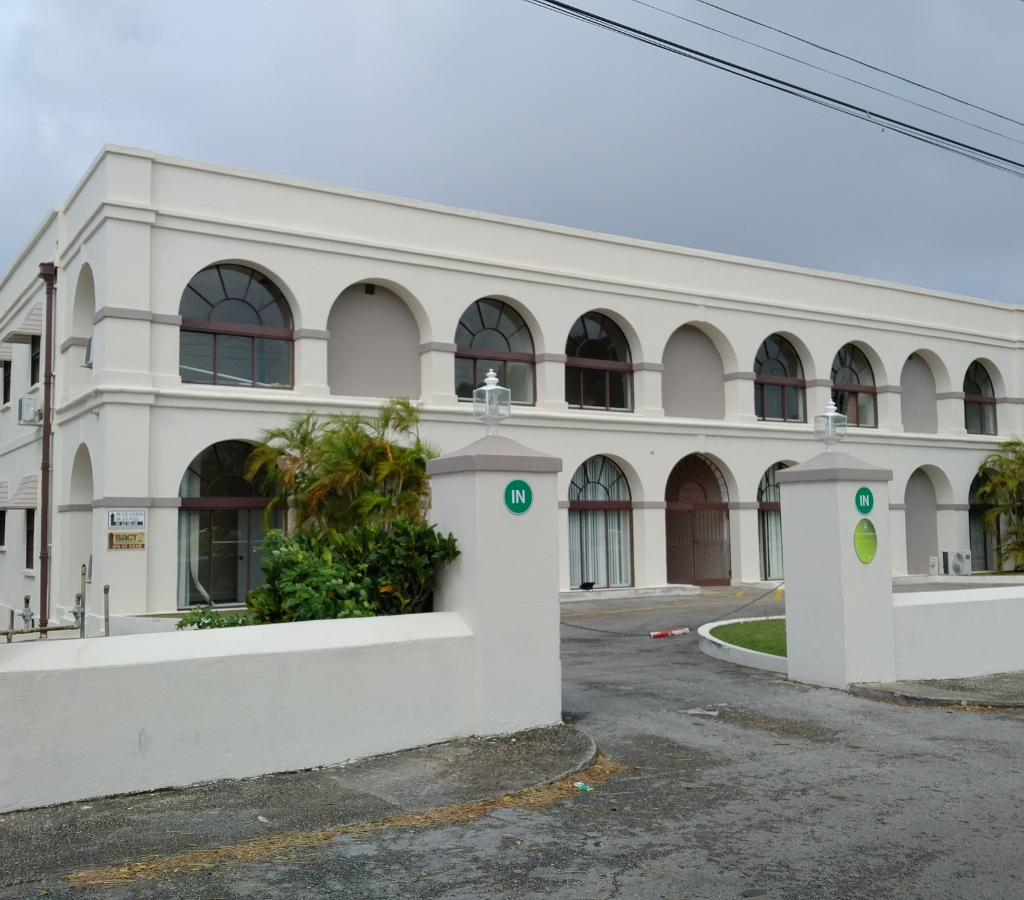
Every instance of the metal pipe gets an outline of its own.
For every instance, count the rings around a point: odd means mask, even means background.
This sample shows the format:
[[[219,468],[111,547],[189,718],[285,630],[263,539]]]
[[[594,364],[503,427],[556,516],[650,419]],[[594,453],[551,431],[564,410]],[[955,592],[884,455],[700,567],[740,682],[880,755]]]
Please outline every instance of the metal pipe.
[[[48,632],[54,631],[73,630],[78,630],[79,625],[63,625],[61,626],[49,626],[42,628],[17,629],[0,631],[0,636],[5,636],[8,643],[12,643],[12,637],[18,635],[38,633],[41,638],[45,638]]]
[[[109,613],[109,595],[110,587],[107,583],[103,588],[104,602],[103,600],[104,630],[104,637],[110,636]]]
[[[49,603],[50,523],[51,429],[52,405],[53,357],[52,347],[53,339],[54,300],[57,269],[52,261],[39,264],[39,276],[46,284],[46,299],[44,341],[44,397],[42,431],[42,447],[40,504],[40,628],[46,628],[48,621]]]
[[[81,637],[85,638],[85,615],[84,611],[86,604],[87,564],[81,564],[81,604],[83,608],[83,624]]]

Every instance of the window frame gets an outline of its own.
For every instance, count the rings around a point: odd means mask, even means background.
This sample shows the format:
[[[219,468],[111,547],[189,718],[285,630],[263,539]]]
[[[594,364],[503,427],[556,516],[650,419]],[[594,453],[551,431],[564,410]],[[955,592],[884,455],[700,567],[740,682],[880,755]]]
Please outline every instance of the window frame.
[[[630,360],[626,362],[588,358],[569,354],[568,344],[571,339],[572,328],[566,342],[565,382],[567,387],[571,376],[579,379],[580,404],[568,403],[568,390],[565,397],[570,409],[589,410],[602,410],[610,412],[633,412],[635,408],[635,390],[633,374],[635,370],[628,338],[620,326],[605,313],[589,311],[579,317],[573,324],[589,316],[600,316],[602,320],[600,328],[604,328],[604,321],[611,322],[621,333],[625,348]],[[604,389],[605,405],[601,406],[584,404],[584,370],[604,371]],[[623,373],[627,375],[628,406],[611,406],[611,373]],[[576,370],[575,376],[570,374],[570,370]]]
[[[183,384],[222,387],[256,388],[267,390],[295,390],[295,328],[283,328],[182,317],[179,333],[208,334],[213,335],[213,344],[210,381],[193,380],[182,375],[180,358],[181,342],[179,338],[179,375]],[[231,383],[218,381],[218,351],[221,336],[242,337],[251,339],[251,381],[247,383]],[[288,343],[288,384],[261,384],[257,382],[257,339],[279,340]],[[275,281],[253,267],[241,263],[235,264],[220,263],[208,266],[193,275],[185,289],[187,291],[196,277],[203,272],[225,265],[234,265],[248,269],[255,275],[259,275],[271,282],[280,295],[279,302],[284,303],[289,317],[293,319],[290,305]],[[238,299],[227,296],[227,300]]]
[[[40,381],[41,336],[37,335],[30,335],[30,369],[29,376],[30,386],[36,386]]]
[[[988,436],[998,435],[998,416],[997,405],[998,401],[995,395],[995,386],[990,374],[985,366],[980,361],[974,360],[968,368],[964,377],[964,389],[971,372],[976,366],[983,371],[993,392],[992,396],[969,394],[964,390],[964,413],[965,429],[968,434],[976,434]],[[981,430],[971,430],[970,425],[970,415],[969,404],[977,407],[978,420],[981,426]],[[985,430],[984,426],[985,420],[984,409],[987,405],[992,407],[992,423],[994,429],[990,432]]]
[[[608,512],[627,512],[629,535],[628,562],[630,579],[628,585],[615,585],[615,587],[631,586],[635,585],[634,532],[632,491],[627,476],[620,466],[607,456],[595,454],[603,459],[602,470],[610,463],[618,472],[620,477],[614,480],[621,480],[630,499],[626,500],[567,500],[570,517],[573,512],[604,512],[604,548],[606,569],[610,569],[611,553],[611,531],[608,520]],[[599,481],[593,482],[587,480],[577,489],[575,475],[594,457],[590,457],[578,466],[570,482],[570,495],[575,489],[581,492],[588,483],[597,483],[607,491],[609,486]],[[583,542],[583,529],[580,528],[580,560],[585,558],[585,548]],[[579,589],[579,585],[571,589]]]
[[[3,360],[2,385],[2,405],[6,406],[11,403],[12,370],[12,360]]]
[[[479,348],[458,344],[458,334],[460,327],[470,331],[464,320],[471,308],[484,301],[499,303],[502,307],[499,316],[504,315],[506,308],[515,313],[522,321],[527,334],[535,348],[532,331],[525,319],[516,307],[506,301],[496,297],[482,297],[470,304],[460,317],[456,330],[456,345],[455,360],[466,359],[472,361],[474,378],[473,383],[478,387],[483,385],[484,381],[478,371],[479,361],[517,362],[529,364],[530,369],[532,401],[527,401],[512,399],[513,406],[537,406],[536,352],[528,353],[517,351]],[[472,397],[457,396],[460,402],[472,402]],[[507,379],[498,382],[508,387]],[[474,338],[481,332],[476,332],[472,334]],[[456,375],[456,388],[458,388],[458,376]],[[499,330],[485,328],[481,330]]]
[[[838,409],[844,409],[843,405],[839,401],[838,394],[845,393],[852,396],[858,413],[852,418],[849,414],[850,397],[845,405],[848,427],[867,428],[878,428],[879,422],[879,415],[877,397],[878,392],[872,365],[864,351],[851,342],[841,347],[834,358],[830,374],[832,399]],[[846,348],[851,348],[862,355],[873,383],[869,386],[858,383],[838,382],[833,377],[836,370],[836,363]],[[874,424],[870,425],[860,424],[860,403],[858,395],[863,393],[874,396]],[[855,417],[858,421],[850,421]],[[852,366],[840,366],[845,367],[852,368]]]
[[[25,513],[25,570],[35,570],[35,526],[36,512],[35,508],[26,508]]]
[[[777,360],[779,356],[768,356],[766,345],[769,340],[775,339],[776,343],[783,342],[789,346],[803,371],[802,361],[799,353],[790,341],[782,335],[774,333],[763,340],[755,355],[754,373],[755,413],[758,421],[778,423],[807,423],[806,377],[762,375],[758,370],[758,366],[763,364],[757,359],[763,347],[766,351],[766,357]],[[768,418],[765,414],[766,407],[763,390],[767,386],[782,386],[782,418]],[[788,393],[785,387],[791,387],[800,391],[802,398],[802,416],[798,418],[788,418]],[[762,412],[757,414],[758,406]]]

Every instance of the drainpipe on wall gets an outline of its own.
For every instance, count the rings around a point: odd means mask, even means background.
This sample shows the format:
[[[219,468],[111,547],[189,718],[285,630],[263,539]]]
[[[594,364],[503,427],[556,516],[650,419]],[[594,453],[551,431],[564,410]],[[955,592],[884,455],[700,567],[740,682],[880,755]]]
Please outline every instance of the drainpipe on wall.
[[[50,545],[50,524],[49,519],[50,501],[51,451],[51,418],[52,414],[51,397],[53,374],[53,354],[52,350],[55,284],[57,277],[56,265],[48,262],[39,264],[39,277],[44,280],[46,287],[46,300],[44,342],[44,389],[40,502],[40,628],[46,628],[48,623]]]

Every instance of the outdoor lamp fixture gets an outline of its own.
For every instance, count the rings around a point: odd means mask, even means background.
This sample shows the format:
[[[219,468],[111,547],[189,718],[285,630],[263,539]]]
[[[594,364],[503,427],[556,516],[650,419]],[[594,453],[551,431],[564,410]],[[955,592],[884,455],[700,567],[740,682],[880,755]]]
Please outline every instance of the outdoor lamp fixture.
[[[491,368],[484,379],[485,385],[473,391],[473,414],[475,418],[482,421],[487,427],[487,435],[496,435],[498,423],[511,416],[511,393],[510,389],[498,386],[498,377]]]
[[[814,417],[814,432],[815,438],[824,442],[826,446],[826,452],[834,452],[835,444],[846,437],[848,431],[847,416],[838,413],[834,401],[830,398],[826,406],[825,413]]]

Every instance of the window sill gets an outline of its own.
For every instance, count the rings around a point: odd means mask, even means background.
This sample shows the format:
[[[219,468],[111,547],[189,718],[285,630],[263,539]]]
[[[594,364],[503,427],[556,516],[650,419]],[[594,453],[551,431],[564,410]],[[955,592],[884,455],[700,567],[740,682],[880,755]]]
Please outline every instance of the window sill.
[[[36,569],[23,569],[23,575],[27,577],[36,578]]]

